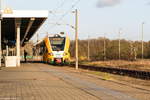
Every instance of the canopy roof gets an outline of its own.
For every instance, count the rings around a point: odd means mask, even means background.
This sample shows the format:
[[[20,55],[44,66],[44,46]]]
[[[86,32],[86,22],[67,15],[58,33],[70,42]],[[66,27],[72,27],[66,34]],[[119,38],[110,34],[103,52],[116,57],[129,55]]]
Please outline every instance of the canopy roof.
[[[21,45],[24,45],[24,43],[31,39],[31,38],[40,27],[45,21],[48,17],[48,11],[34,11],[30,10],[32,11],[22,10],[14,10],[12,11],[2,11],[2,43],[6,41],[15,41],[16,39],[16,25],[18,22],[17,23],[18,19],[20,23],[20,35]]]

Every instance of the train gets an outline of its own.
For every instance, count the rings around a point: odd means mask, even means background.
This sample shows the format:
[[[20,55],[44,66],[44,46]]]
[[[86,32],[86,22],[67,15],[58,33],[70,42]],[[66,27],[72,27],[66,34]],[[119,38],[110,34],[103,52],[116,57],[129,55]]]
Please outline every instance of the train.
[[[69,50],[70,44],[70,40],[68,36],[63,36],[59,34],[54,34],[56,35],[46,37],[40,44],[41,49],[43,58],[43,62],[51,64],[62,64],[60,65],[69,64],[70,62],[70,55]]]

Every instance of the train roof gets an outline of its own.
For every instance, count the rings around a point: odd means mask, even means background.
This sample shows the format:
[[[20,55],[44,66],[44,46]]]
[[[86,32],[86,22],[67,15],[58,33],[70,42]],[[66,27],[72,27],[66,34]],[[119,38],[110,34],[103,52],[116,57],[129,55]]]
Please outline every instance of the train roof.
[[[46,38],[55,37],[67,37],[67,36],[59,34],[49,34],[49,35],[35,43],[34,46],[41,44]]]
[[[58,34],[52,34],[48,35],[48,37],[68,37],[66,35]]]

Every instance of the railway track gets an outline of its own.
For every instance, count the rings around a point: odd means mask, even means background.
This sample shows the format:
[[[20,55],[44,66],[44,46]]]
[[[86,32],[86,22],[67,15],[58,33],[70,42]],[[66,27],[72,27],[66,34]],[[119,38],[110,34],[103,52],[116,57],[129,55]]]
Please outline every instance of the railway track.
[[[118,68],[106,67],[91,66],[85,65],[79,65],[79,68],[84,69],[95,71],[99,71],[108,73],[120,75],[125,76],[127,76],[140,79],[146,80],[150,80],[150,72],[148,71],[133,70],[127,69]],[[74,64],[69,65],[72,67],[73,67],[76,65]]]

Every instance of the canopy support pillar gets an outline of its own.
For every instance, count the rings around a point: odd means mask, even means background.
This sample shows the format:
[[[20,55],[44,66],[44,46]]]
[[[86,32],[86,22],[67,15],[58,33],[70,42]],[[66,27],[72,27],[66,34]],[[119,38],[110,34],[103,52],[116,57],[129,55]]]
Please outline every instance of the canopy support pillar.
[[[21,19],[16,19],[16,33],[17,31],[16,35],[17,33],[16,38],[16,45],[17,59],[17,64],[16,62],[18,68],[20,65],[20,29]]]

